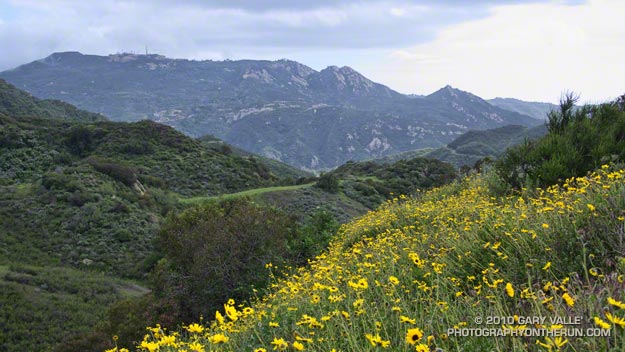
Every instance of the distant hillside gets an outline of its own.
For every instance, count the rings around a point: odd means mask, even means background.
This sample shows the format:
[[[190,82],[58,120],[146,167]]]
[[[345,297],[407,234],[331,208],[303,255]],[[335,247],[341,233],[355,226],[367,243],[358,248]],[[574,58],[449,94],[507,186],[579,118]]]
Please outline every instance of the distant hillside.
[[[444,185],[456,179],[457,175],[452,165],[438,160],[422,158],[417,157],[389,163],[378,163],[373,161],[361,162],[349,162],[329,173],[334,178],[341,180],[340,190],[348,197],[355,200],[373,210],[386,201],[402,195],[412,195],[417,192]]]
[[[246,196],[259,203],[280,208],[298,217],[306,216],[322,209],[330,213],[338,222],[343,223],[378,207],[383,203],[400,195],[410,195],[420,191],[443,185],[453,181],[457,176],[456,170],[450,164],[437,160],[416,157],[383,163],[376,161],[349,162],[332,171],[323,174],[319,177],[302,179],[305,183],[296,186],[263,188],[224,196],[219,198],[228,199]],[[195,204],[215,200],[216,197],[194,197],[183,200],[187,204]],[[332,185],[328,187],[328,180]]]
[[[559,107],[555,104],[539,102],[529,102],[511,98],[495,98],[486,101],[489,103],[500,108],[529,116],[542,121],[547,119],[547,114],[552,110],[557,110]]]
[[[107,119],[104,116],[77,109],[77,108],[67,103],[57,100],[41,100],[33,97],[29,94],[0,79],[0,113],[6,116],[17,117],[35,116],[43,118],[51,118],[59,120],[82,122],[88,122],[103,121]]]
[[[237,147],[305,169],[324,170],[336,167],[347,161],[377,158],[419,148],[444,146],[457,136],[469,130],[494,128],[510,124],[531,126],[540,123],[531,117],[496,107],[473,95],[448,86],[431,95],[423,97],[406,96],[370,80],[351,68],[331,66],[318,72],[297,62],[287,60],[271,61],[250,60],[232,61],[200,61],[172,59],[157,55],[120,54],[105,56],[85,55],[76,52],[54,53],[46,58],[0,73],[1,77],[39,97],[64,100],[84,109],[104,114],[117,122],[150,119],[173,127],[195,137],[211,134]]]
[[[541,137],[547,133],[547,128],[543,125],[529,129],[523,126],[511,125],[494,129],[479,131],[470,131],[462,135],[447,145],[447,147],[454,150],[459,153],[470,154],[486,154],[490,152],[492,156],[497,156],[511,146],[516,145],[523,142],[525,138],[534,139]]]
[[[265,166],[274,174],[287,181],[295,181],[300,178],[312,177],[311,173],[295,168],[276,160],[251,153],[227,143],[222,140],[210,135],[206,135],[197,139],[207,148],[224,154],[255,159],[261,162]]]
[[[441,160],[452,164],[458,167],[466,165],[471,167],[477,161],[486,157],[493,159],[498,157],[508,148],[523,143],[526,139],[533,140],[544,136],[547,132],[547,127],[542,125],[531,128],[515,125],[507,125],[499,128],[479,131],[470,131],[460,136],[446,146],[435,149],[420,149],[406,152],[376,160],[376,162],[387,162],[418,157],[423,157]]]
[[[478,160],[488,157],[492,159],[497,159],[509,147],[523,143],[526,139],[530,140],[539,138],[547,133],[547,128],[543,125],[528,129],[527,127],[511,125],[495,129],[482,131],[470,131],[461,136],[445,147],[437,149],[427,154],[427,157],[442,160],[453,164],[459,167],[464,165],[471,166],[475,164]]]

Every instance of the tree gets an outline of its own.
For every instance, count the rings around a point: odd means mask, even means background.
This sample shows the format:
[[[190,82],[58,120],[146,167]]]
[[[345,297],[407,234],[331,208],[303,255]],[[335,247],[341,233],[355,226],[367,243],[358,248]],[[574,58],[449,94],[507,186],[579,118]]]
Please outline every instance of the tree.
[[[549,132],[555,133],[559,133],[563,131],[566,126],[572,121],[575,105],[579,99],[579,95],[573,92],[566,92],[561,96],[560,101],[560,110],[558,111],[553,110],[548,113],[548,126]]]
[[[332,193],[338,193],[339,191],[339,181],[337,177],[333,174],[331,173],[324,173],[326,174],[322,174],[316,184],[316,188],[317,187],[327,192]]]
[[[178,321],[188,322],[196,320],[201,315],[210,315],[231,297],[236,300],[247,299],[254,288],[263,288],[269,280],[265,266],[270,263],[281,264],[292,256],[289,245],[295,235],[296,225],[294,219],[275,209],[258,206],[245,199],[235,199],[191,208],[178,215],[170,215],[160,232],[159,239],[160,247],[165,254],[165,259],[157,269],[155,294],[166,301],[173,301],[173,305]]]

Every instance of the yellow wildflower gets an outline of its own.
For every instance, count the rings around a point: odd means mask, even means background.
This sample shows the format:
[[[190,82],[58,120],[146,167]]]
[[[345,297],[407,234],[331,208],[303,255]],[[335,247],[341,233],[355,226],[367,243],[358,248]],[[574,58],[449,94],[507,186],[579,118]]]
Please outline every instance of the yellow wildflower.
[[[505,287],[505,290],[508,296],[512,298],[514,295],[515,294],[514,289],[511,283],[507,283]]]
[[[366,334],[365,336],[373,347],[380,346],[384,348],[386,348],[390,346],[390,341],[388,340],[383,340],[380,336],[379,334],[374,335],[370,334]]]
[[[608,320],[614,324],[619,326],[624,329],[625,325],[625,319],[622,318],[611,314],[612,313],[606,312],[605,315]]]
[[[282,338],[274,338],[271,344],[274,345],[273,349],[276,350],[281,350],[279,351],[286,350],[288,347],[288,343]]]
[[[400,323],[403,323],[416,324],[416,319],[412,319],[406,316],[400,315]]]
[[[405,338],[406,342],[413,345],[417,343],[423,336],[423,332],[421,329],[417,328],[412,328],[407,331]]]
[[[625,303],[618,301],[611,297],[610,296],[607,300],[609,304],[619,308],[621,309],[625,309]]]
[[[191,351],[198,352],[205,352],[204,346],[198,342],[194,342],[192,343],[187,345]]]
[[[611,327],[611,325],[600,318],[598,317],[594,317],[594,321],[596,325],[600,327],[602,329],[610,329]]]
[[[573,307],[575,303],[574,299],[566,292],[562,295],[562,297],[565,302],[569,307]]]
[[[195,323],[185,327],[187,331],[188,331],[191,333],[200,333],[204,331],[204,327],[196,323]]]
[[[305,345],[300,342],[296,341],[294,342],[293,342],[292,346],[295,350],[300,351],[306,350],[305,349]]]
[[[229,341],[229,338],[223,334],[217,334],[210,337],[209,340],[211,343],[216,344],[225,343]]]
[[[416,349],[415,347],[416,352],[429,352],[430,350],[429,346],[421,343],[421,344],[416,345]]]

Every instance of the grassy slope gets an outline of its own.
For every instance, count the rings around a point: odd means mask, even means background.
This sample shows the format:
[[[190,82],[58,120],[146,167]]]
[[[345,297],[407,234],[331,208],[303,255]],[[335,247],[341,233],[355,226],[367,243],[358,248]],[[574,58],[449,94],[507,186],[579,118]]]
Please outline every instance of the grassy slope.
[[[394,351],[415,350],[406,341],[406,336],[416,336],[413,342],[448,350],[555,350],[557,344],[579,350],[621,350],[625,347],[624,322],[615,318],[625,316],[624,292],[623,225],[625,218],[625,171],[603,169],[588,177],[569,180],[563,186],[497,199],[489,197],[487,180],[481,176],[425,193],[417,197],[393,202],[344,226],[327,252],[289,277],[274,284],[270,293],[251,304],[252,311],[237,305],[225,305],[224,322],[208,324],[202,333],[183,331],[182,337],[175,337],[181,347],[233,351],[253,350],[260,347],[270,350],[277,345],[292,348],[302,345],[309,351],[369,351],[386,344]],[[477,327],[474,317],[513,316],[583,317],[581,325],[565,327],[593,328],[603,321],[610,326],[612,338],[581,337],[564,340],[539,337],[456,337],[448,335],[450,328]],[[174,351],[161,338],[162,331],[155,328],[142,344],[146,348],[160,346],[162,351]],[[544,329],[560,329],[546,321]],[[228,338],[227,343],[219,342],[222,335]]]
[[[394,163],[352,162],[343,165],[329,173],[339,180],[340,187],[338,193],[328,193],[316,187],[310,187],[315,183],[291,186],[268,187],[248,190],[241,192],[210,197],[194,197],[181,199],[182,204],[191,205],[211,200],[243,197],[249,197],[261,203],[282,208],[290,213],[300,216],[311,213],[318,209],[322,208],[330,212],[339,222],[344,223],[373,209],[398,194],[411,194],[418,190],[427,189],[450,182],[455,178],[455,172],[451,166],[436,160],[430,160],[419,158],[400,160]]]
[[[277,206],[293,214],[297,214],[301,217],[311,214],[320,209],[324,209],[334,216],[339,223],[345,223],[356,217],[364,214],[371,209],[360,202],[351,198],[347,197],[343,191],[336,193],[329,193],[317,187],[308,187],[300,189],[282,192],[271,192],[265,193],[256,198],[260,202],[264,204]]]
[[[219,199],[231,199],[243,197],[251,197],[260,195],[266,193],[271,192],[275,192],[290,191],[310,187],[315,183],[309,183],[309,184],[282,186],[268,187],[252,189],[244,191],[239,192],[220,195],[216,196],[202,197],[197,197],[185,198],[180,200],[181,203],[190,205],[204,202]]]
[[[242,197],[248,197],[254,201],[269,206],[275,206],[301,218],[319,209],[323,209],[330,212],[340,223],[344,223],[371,210],[371,209],[359,202],[346,196],[343,192],[335,194],[326,192],[316,187],[312,187],[314,183],[300,185],[269,187],[249,190],[235,193],[209,197],[193,197],[180,199],[180,203],[190,206],[209,201],[230,199]]]

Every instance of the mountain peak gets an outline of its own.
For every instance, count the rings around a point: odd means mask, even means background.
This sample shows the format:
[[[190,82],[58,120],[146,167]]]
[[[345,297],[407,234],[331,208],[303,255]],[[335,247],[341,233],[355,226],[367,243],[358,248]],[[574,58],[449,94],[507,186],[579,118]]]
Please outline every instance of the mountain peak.
[[[83,56],[83,54],[81,52],[77,51],[66,51],[62,52],[55,52],[49,55],[48,57],[62,57],[79,56]]]
[[[357,75],[362,77],[366,79],[364,76],[352,68],[348,66],[339,67],[335,65],[331,65],[320,71],[321,72],[336,72],[345,75]]]
[[[51,54],[43,59],[39,60],[41,61],[46,62],[57,62],[64,59],[81,57],[84,55],[83,54],[77,51],[67,51],[63,52],[55,52]]]
[[[427,98],[439,99],[448,100],[466,99],[473,100],[477,100],[481,101],[483,99],[471,93],[455,88],[448,84],[442,88],[427,96]]]
[[[367,78],[357,71],[348,66],[339,67],[337,66],[329,66],[316,74],[311,76],[311,86],[343,95],[350,95],[353,97],[392,97],[400,94],[393,91],[389,88],[383,85],[374,82]]]

